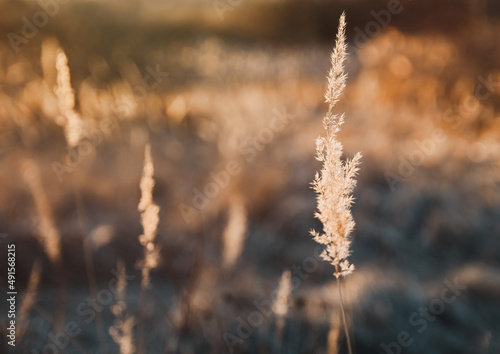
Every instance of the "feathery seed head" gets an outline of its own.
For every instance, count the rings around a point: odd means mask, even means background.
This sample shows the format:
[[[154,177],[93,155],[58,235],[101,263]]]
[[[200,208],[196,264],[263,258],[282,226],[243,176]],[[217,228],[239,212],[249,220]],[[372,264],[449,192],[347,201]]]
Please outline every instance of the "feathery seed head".
[[[273,304],[273,308],[272,309],[276,317],[276,329],[277,333],[276,336],[281,339],[283,335],[285,324],[285,319],[288,312],[289,307],[292,288],[291,279],[291,272],[287,270],[283,272],[283,273],[280,279],[277,294]]]
[[[291,281],[291,272],[288,270],[283,272],[279,282],[278,291],[275,300],[273,304],[273,311],[277,317],[285,317],[288,311],[290,297],[292,288]]]
[[[323,223],[323,234],[312,230],[311,234],[316,242],[325,246],[321,257],[335,266],[335,277],[348,275],[354,270],[354,266],[350,264],[347,259],[350,253],[350,235],[355,225],[351,212],[351,206],[354,200],[352,192],[356,184],[355,179],[362,154],[357,153],[352,160],[342,161],[343,146],[335,137],[344,121],[344,114],[338,115],[332,112],[345,87],[347,76],[344,71],[344,63],[347,56],[347,46],[345,40],[345,12],[340,18],[335,48],[331,55],[331,61],[332,67],[329,72],[328,79],[328,86],[325,95],[326,100],[329,104],[329,108],[323,120],[326,136],[320,136],[316,141],[316,159],[324,163],[319,173],[317,172],[312,185],[317,194],[317,211],[314,216]]]
[[[58,101],[59,110],[63,121],[65,125],[65,135],[67,143],[70,147],[76,147],[83,137],[83,122],[79,115],[74,110],[75,101],[74,92],[71,86],[70,79],[70,72],[66,55],[62,49],[58,49],[56,57],[57,85],[54,90]]]
[[[155,183],[153,178],[154,172],[154,167],[151,154],[151,146],[148,144],[145,149],[145,154],[143,172],[142,177],[140,183],[141,194],[141,198],[138,206],[138,210],[142,212],[146,210],[147,206],[153,205],[153,190]]]
[[[157,228],[159,221],[159,206],[153,203],[153,189],[155,184],[154,177],[154,167],[151,152],[151,147],[148,143],[145,148],[145,154],[143,172],[140,183],[141,194],[141,198],[137,208],[141,213],[141,223],[143,227],[143,234],[139,236],[139,240],[144,249],[144,258],[140,264],[142,271],[142,281],[141,283],[143,287],[148,287],[150,282],[149,270],[156,268],[159,262],[159,248],[155,243]]]
[[[247,229],[247,219],[246,210],[241,197],[233,197],[230,202],[229,209],[229,219],[223,234],[223,241],[224,245],[223,252],[223,262],[226,267],[231,267],[236,262],[242,251]]]

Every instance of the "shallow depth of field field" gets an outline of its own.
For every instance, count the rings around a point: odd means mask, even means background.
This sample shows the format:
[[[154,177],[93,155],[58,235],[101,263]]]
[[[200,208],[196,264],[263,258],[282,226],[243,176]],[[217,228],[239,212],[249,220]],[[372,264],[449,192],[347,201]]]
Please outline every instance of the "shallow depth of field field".
[[[349,57],[346,63],[347,87],[335,111],[347,114],[339,136],[348,159],[360,150],[363,154],[352,211],[356,225],[351,246],[355,273],[341,280],[349,333],[354,353],[500,354],[500,7],[496,0],[396,1],[256,1],[209,1],[79,1],[38,3],[0,0],[0,225],[1,353],[348,353],[334,268],[318,256],[319,247],[308,233],[323,226],[314,216],[317,201],[310,184],[322,164],[315,160],[315,138],[323,132],[322,118],[328,108],[323,97],[340,14],[346,10]],[[159,221],[155,243],[159,262],[152,267],[149,287],[141,290],[144,248],[141,242],[140,182],[148,143],[154,167],[153,201],[159,208]],[[56,58],[62,49],[66,55],[76,102],[73,110],[84,123],[83,137],[77,146],[69,147],[57,92]],[[8,345],[7,254],[9,244],[16,244],[16,347]],[[290,301],[280,301],[279,281],[291,271]]]

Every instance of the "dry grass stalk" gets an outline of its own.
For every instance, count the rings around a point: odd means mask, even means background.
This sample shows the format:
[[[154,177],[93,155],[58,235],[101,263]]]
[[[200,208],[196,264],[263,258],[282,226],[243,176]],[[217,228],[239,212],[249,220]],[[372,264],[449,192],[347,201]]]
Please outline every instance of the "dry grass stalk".
[[[142,177],[140,182],[141,198],[137,208],[141,213],[141,223],[143,227],[143,233],[139,238],[140,243],[144,248],[144,257],[140,264],[142,274],[141,283],[141,288],[139,298],[138,341],[138,352],[144,352],[144,343],[143,339],[144,331],[144,290],[150,287],[150,271],[158,266],[159,258],[159,248],[155,243],[157,228],[159,221],[159,207],[153,201],[153,190],[155,183],[153,178],[154,174],[154,167],[151,152],[151,147],[148,143],[145,148],[145,157]]]
[[[60,233],[56,226],[55,219],[46,193],[41,183],[41,176],[40,171],[36,162],[28,158],[25,162],[25,167],[23,175],[25,181],[28,185],[30,189],[34,199],[39,218],[38,226],[41,242],[49,259],[54,266],[59,269],[60,273],[57,279],[59,283],[57,298],[57,305],[54,317],[55,329],[60,330],[64,329],[65,307],[66,296],[65,283],[65,275],[60,266],[62,262],[61,241]]]
[[[69,70],[67,57],[62,49],[58,49],[56,59],[57,81],[57,85],[54,90],[57,97],[60,114],[65,125],[65,135],[68,146],[74,147],[77,146],[80,141],[83,137],[83,122],[79,115],[74,111],[75,99],[74,92],[71,86],[70,79],[70,70]]]
[[[135,353],[135,347],[133,341],[133,329],[135,321],[133,316],[126,316],[127,306],[125,299],[127,281],[126,283],[126,271],[123,262],[119,262],[117,268],[118,272],[117,291],[117,303],[111,307],[111,311],[114,315],[116,319],[113,326],[108,329],[111,336],[120,349],[120,354],[130,354]]]
[[[342,161],[343,145],[335,138],[344,120],[344,115],[333,114],[333,110],[345,88],[347,76],[344,71],[344,63],[347,56],[347,47],[345,35],[346,20],[344,12],[340,18],[335,47],[331,55],[331,61],[332,67],[329,72],[328,79],[328,87],[324,97],[329,104],[329,109],[323,120],[323,124],[326,131],[326,136],[320,136],[316,141],[316,158],[324,163],[321,171],[316,173],[312,188],[317,192],[317,211],[314,215],[323,223],[323,233],[311,231],[315,241],[325,247],[321,256],[325,260],[330,262],[335,268],[334,274],[337,280],[343,322],[349,353],[353,353],[346,322],[343,298],[340,281],[340,277],[353,273],[354,267],[347,259],[350,253],[350,235],[355,225],[351,211],[353,200],[352,192],[356,184],[356,176],[361,157],[359,151],[352,160]]]
[[[29,159],[25,163],[26,167],[23,176],[25,181],[28,185],[33,196],[39,217],[39,231],[42,243],[46,253],[53,264],[58,265],[61,261],[61,256],[60,235],[58,230],[55,225],[55,220],[53,216],[49,201],[44,189],[40,181],[41,177],[39,168],[33,160]]]
[[[346,77],[344,70],[347,46],[345,40],[345,14],[342,14],[339,25],[336,44],[331,56],[332,67],[328,77],[328,88],[325,95],[326,100],[329,104],[329,109],[323,121],[327,134],[316,139],[317,148],[316,158],[324,163],[321,171],[317,173],[313,182],[313,187],[317,194],[317,211],[314,215],[323,223],[323,233],[311,231],[315,241],[325,246],[322,256],[323,259],[329,261],[335,268],[334,274],[337,278],[352,273],[354,266],[346,259],[349,255],[350,235],[355,225],[350,209],[353,202],[352,192],[356,184],[355,178],[361,157],[358,152],[352,160],[342,161],[343,146],[335,137],[344,121],[344,115],[339,116],[332,111],[345,87]]]
[[[291,273],[290,270],[284,271],[280,279],[277,294],[273,304],[273,311],[276,317],[276,337],[278,342],[282,342],[281,341],[282,336],[285,325],[285,319],[288,312],[291,293],[292,289],[291,278]]]
[[[29,278],[27,288],[24,294],[22,303],[20,308],[18,317],[19,319],[19,323],[17,335],[17,340],[21,341],[25,333],[29,324],[29,315],[31,310],[33,306],[37,300],[38,288],[40,283],[41,273],[42,268],[40,262],[36,261],[33,266],[32,271]]]
[[[144,248],[144,258],[141,264],[142,272],[142,276],[141,287],[148,288],[150,281],[150,270],[158,267],[159,255],[159,249],[154,243],[156,236],[159,219],[159,206],[153,203],[153,190],[155,183],[153,178],[154,172],[154,167],[151,152],[151,146],[148,144],[145,149],[145,159],[142,177],[140,182],[141,198],[137,209],[141,212],[141,223],[143,227],[143,233],[139,238],[140,243]]]
[[[328,346],[328,354],[338,354],[339,352],[339,342],[340,330],[340,326],[339,322],[336,317],[332,316],[332,318],[330,324],[330,328],[328,334],[327,342]]]
[[[245,207],[241,198],[239,197],[233,197],[229,206],[229,219],[223,234],[223,241],[224,245],[223,250],[223,262],[225,267],[232,267],[238,259],[242,251],[246,235],[247,225],[247,216]]]

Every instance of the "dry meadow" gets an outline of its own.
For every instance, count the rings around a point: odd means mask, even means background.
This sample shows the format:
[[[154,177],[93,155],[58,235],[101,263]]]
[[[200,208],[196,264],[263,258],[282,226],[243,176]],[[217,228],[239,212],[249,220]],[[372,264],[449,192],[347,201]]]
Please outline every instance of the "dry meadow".
[[[1,346],[4,353],[195,353],[349,353],[411,354],[500,354],[500,8],[495,0],[397,1],[296,0],[144,1],[1,1],[0,8],[0,231]],[[317,199],[311,183],[322,166],[315,141],[324,131],[323,119],[333,99],[325,103],[331,57],[342,11],[346,11],[346,86],[332,112],[345,115],[345,122],[334,138],[343,145],[337,160],[341,175],[349,181],[349,160],[362,152],[356,186],[342,185],[347,212],[316,219]],[[349,238],[347,258],[356,270],[336,280],[337,267],[348,267],[337,259],[326,262],[320,257],[323,247],[345,247],[328,238],[322,246],[311,237],[311,230],[327,232],[340,214],[347,224],[339,226]],[[8,285],[15,284],[15,347],[11,343]],[[328,213],[334,199],[325,197],[322,212]],[[336,185],[338,174],[324,185]]]

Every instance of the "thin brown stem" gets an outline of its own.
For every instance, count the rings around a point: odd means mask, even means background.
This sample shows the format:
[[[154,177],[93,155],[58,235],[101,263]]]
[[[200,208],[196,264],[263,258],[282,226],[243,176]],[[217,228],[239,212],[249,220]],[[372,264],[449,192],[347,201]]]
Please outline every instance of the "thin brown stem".
[[[137,337],[138,351],[139,353],[143,353],[144,347],[144,313],[143,309],[144,305],[145,287],[143,283],[145,282],[141,281],[141,285],[140,290],[138,304],[138,328]]]
[[[340,276],[338,275],[339,271],[338,270],[338,266],[335,266],[337,275],[336,275],[338,287],[341,306],[342,319],[346,338],[347,341],[348,351],[349,354],[352,354],[352,350],[349,333],[346,319],[344,303],[341,287]]]

